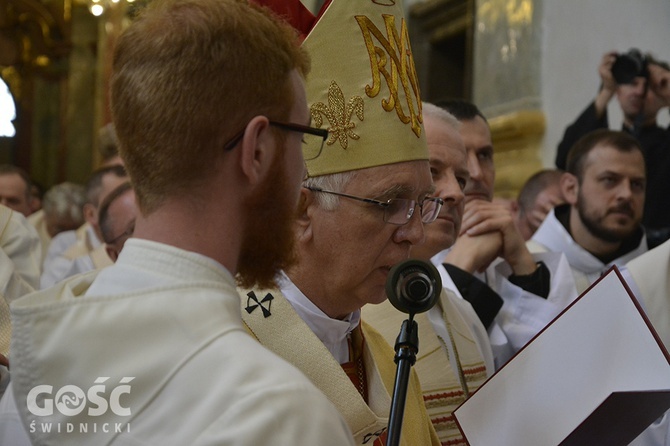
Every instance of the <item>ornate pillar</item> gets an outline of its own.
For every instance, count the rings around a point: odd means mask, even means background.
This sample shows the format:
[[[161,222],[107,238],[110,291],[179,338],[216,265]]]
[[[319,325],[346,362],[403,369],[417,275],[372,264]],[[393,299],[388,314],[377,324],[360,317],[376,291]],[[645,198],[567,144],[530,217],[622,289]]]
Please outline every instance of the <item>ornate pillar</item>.
[[[496,176],[496,195],[508,198],[514,197],[527,178],[542,168],[541,157],[541,143],[545,128],[545,120],[541,105],[541,65],[542,35],[540,26],[541,0],[479,0],[476,6],[473,102],[477,104],[490,121],[495,152]]]

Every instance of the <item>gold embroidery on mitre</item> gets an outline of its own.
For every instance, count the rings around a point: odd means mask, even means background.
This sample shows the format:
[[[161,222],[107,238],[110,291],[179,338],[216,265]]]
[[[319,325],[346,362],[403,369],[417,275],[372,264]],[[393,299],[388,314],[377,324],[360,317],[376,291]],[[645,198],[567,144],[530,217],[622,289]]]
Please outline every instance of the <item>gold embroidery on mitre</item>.
[[[328,91],[328,105],[321,102],[313,104],[310,108],[310,112],[317,128],[322,126],[324,117],[328,120],[330,125],[327,129],[329,133],[329,137],[325,144],[333,145],[338,139],[343,150],[348,148],[348,137],[357,140],[361,137],[352,130],[357,126],[352,120],[352,115],[355,113],[359,120],[363,122],[364,116],[364,105],[362,97],[358,96],[354,96],[345,104],[344,94],[335,81],[331,81]]]
[[[400,34],[396,28],[394,15],[382,14],[388,39],[367,16],[355,16],[363,35],[364,41],[369,54],[373,86],[366,85],[365,91],[369,98],[375,98],[380,92],[382,84],[380,75],[383,75],[389,90],[389,97],[382,99],[382,108],[388,112],[395,110],[399,118],[404,124],[411,123],[411,128],[418,138],[421,134],[422,112],[418,81],[412,53],[410,46],[408,30],[404,18],[401,19]],[[405,112],[403,105],[399,99],[398,88],[398,79],[402,86],[407,102],[408,113]],[[374,46],[373,37],[378,41],[381,46]]]

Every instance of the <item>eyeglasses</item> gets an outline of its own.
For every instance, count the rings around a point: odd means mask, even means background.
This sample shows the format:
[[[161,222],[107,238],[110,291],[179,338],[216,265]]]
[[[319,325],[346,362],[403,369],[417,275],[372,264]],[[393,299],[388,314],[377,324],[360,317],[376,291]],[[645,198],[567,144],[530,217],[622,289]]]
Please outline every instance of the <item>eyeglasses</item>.
[[[129,226],[125,231],[109,241],[104,242],[108,245],[116,245],[118,242],[122,245],[126,243],[124,242],[134,234],[135,225],[135,221],[132,221],[132,222]]]
[[[298,132],[303,134],[302,143],[303,141],[303,159],[307,161],[317,158],[321,153],[324,144],[329,135],[327,130],[291,123],[286,123],[270,120],[269,124],[284,130]],[[228,151],[233,149],[241,140],[246,129],[246,127],[239,132],[228,142],[224,146],[224,150]]]
[[[347,194],[331,191],[324,190],[318,187],[304,186],[305,188],[314,192],[325,193],[377,205],[383,208],[384,214],[383,218],[384,222],[397,225],[403,225],[409,222],[415,211],[417,204],[420,209],[421,219],[423,223],[431,223],[435,221],[438,216],[444,202],[441,198],[435,197],[427,197],[421,202],[412,199],[396,198],[385,201],[359,197]]]

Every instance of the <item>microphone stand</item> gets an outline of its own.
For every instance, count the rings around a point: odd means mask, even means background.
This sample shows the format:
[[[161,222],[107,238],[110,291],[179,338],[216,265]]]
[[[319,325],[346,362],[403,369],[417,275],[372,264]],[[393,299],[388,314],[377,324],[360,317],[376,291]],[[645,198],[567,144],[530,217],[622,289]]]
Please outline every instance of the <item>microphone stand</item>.
[[[401,329],[395,344],[395,350],[396,354],[394,360],[397,365],[396,377],[395,381],[390,413],[386,446],[399,446],[409,378],[411,367],[416,363],[416,355],[418,351],[418,325],[413,319],[414,314],[410,313],[409,318],[402,323]]]
[[[394,361],[397,365],[396,376],[389,417],[386,446],[399,446],[411,367],[415,364],[419,341],[418,336],[418,325],[413,319],[415,314],[428,311],[436,304],[442,289],[442,284],[439,273],[435,267],[428,262],[416,259],[410,259],[396,265],[390,270],[386,285],[386,293],[390,302],[396,309],[409,315],[408,319],[403,321],[400,332],[396,340]]]

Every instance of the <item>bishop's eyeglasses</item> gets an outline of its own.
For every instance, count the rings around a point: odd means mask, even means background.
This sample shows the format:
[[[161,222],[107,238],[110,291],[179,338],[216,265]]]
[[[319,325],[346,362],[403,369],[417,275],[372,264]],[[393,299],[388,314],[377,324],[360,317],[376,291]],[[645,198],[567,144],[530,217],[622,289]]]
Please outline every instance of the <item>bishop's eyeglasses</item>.
[[[426,197],[421,202],[413,199],[395,198],[383,201],[355,196],[338,192],[330,191],[316,187],[308,186],[303,187],[314,192],[330,194],[359,201],[376,205],[382,208],[384,212],[383,217],[384,222],[396,225],[403,225],[409,222],[418,206],[420,210],[421,219],[423,223],[433,223],[437,218],[444,202],[440,197]]]
[[[293,123],[287,123],[270,120],[268,124],[284,130],[297,132],[303,134],[302,138],[303,146],[303,157],[305,161],[313,160],[320,155],[325,142],[329,135],[327,130]],[[233,149],[243,138],[246,126],[230,140],[224,146],[224,150],[228,151]]]

